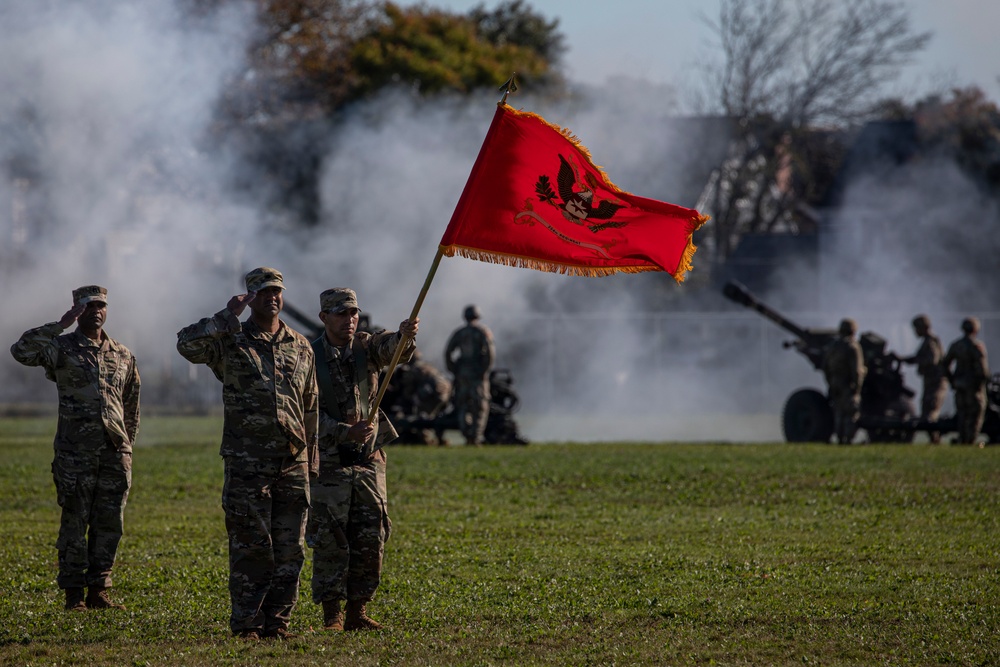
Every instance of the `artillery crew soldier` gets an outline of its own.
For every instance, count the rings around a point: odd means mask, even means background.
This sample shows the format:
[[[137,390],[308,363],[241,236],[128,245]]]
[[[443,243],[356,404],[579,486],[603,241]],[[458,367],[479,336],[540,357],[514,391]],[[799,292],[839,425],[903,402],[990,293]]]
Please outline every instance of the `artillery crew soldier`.
[[[861,391],[866,372],[862,349],[855,338],[857,327],[853,319],[843,319],[838,328],[839,337],[831,343],[825,355],[823,369],[829,388],[829,398],[834,417],[834,431],[839,444],[850,444],[854,438],[860,413]]]
[[[398,429],[401,421],[411,420],[430,421],[448,409],[452,388],[452,384],[444,374],[421,357],[419,350],[414,350],[410,362],[399,366],[392,379],[392,387],[395,391],[396,399],[392,407],[392,414]],[[410,428],[410,437],[416,439],[412,442],[431,445],[446,444],[441,441],[433,428]],[[400,437],[407,437],[404,433]]]
[[[71,610],[125,608],[109,599],[107,591],[112,585],[111,573],[123,531],[123,514],[131,483],[132,451],[139,425],[140,379],[135,358],[125,346],[108,336],[103,328],[107,312],[107,289],[92,284],[72,291],[73,306],[57,321],[26,331],[10,349],[14,358],[23,365],[44,367],[47,378],[56,383],[59,396],[59,420],[54,442],[55,453],[52,468],[58,503],[62,510],[58,539],[58,586],[65,590],[65,608]],[[75,321],[77,330],[63,334]]]
[[[924,379],[921,399],[921,420],[928,422],[937,422],[947,391],[944,369],[941,364],[944,354],[943,346],[940,340],[931,330],[930,318],[924,314],[920,314],[911,321],[915,335],[923,340],[915,355],[898,359],[904,363],[916,365],[918,374]],[[931,442],[940,443],[940,432],[932,430],[929,434]]]
[[[378,373],[391,362],[400,345],[402,361],[408,360],[414,348],[414,338],[418,330],[419,318],[401,321],[399,333],[388,331],[372,333],[358,331],[359,309],[355,292],[347,288],[332,288],[320,294],[321,317],[326,331],[312,343],[317,361],[317,375],[321,401],[319,474],[314,483],[307,538],[314,551],[312,591],[314,601],[323,606],[324,630],[376,630],[383,626],[367,615],[367,606],[380,584],[384,547],[392,529],[387,509],[386,455],[382,447],[398,435],[381,410],[371,413],[378,391]]]
[[[455,331],[447,343],[445,354],[446,368],[453,374],[455,394],[454,403],[460,429],[468,444],[483,444],[486,425],[489,415],[490,388],[489,375],[494,363],[495,353],[492,332],[480,322],[481,315],[476,305],[468,305],[463,312],[466,325]]]
[[[986,386],[990,375],[985,345],[976,337],[981,325],[977,318],[971,317],[963,320],[961,326],[964,335],[952,343],[942,361],[943,370],[954,391],[959,438],[959,443],[970,444],[975,442],[983,423],[987,401]]]
[[[178,352],[192,363],[206,364],[223,384],[224,426],[221,453],[226,465],[222,499],[229,542],[230,629],[236,636],[250,640],[289,637],[288,626],[298,594],[299,576],[305,557],[304,535],[310,498],[309,481],[309,459],[317,447],[319,408],[313,351],[307,339],[278,319],[283,306],[283,275],[275,269],[261,266],[245,275],[246,294],[234,295],[223,310],[178,332]],[[237,319],[249,305],[251,315],[245,322]]]

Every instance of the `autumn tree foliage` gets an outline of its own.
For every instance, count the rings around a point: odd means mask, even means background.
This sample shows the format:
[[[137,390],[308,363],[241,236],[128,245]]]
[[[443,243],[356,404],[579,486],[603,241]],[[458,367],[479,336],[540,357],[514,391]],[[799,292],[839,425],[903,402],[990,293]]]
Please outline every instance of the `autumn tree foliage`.
[[[953,89],[948,95],[933,95],[918,102],[913,106],[912,114],[917,124],[922,142],[930,149],[944,154],[953,159],[970,176],[994,194],[1000,195],[1000,108],[986,97],[985,93],[978,87]]]
[[[494,88],[516,71],[526,85],[553,80],[553,66],[560,51],[561,40],[556,32],[557,21],[548,22],[534,13],[521,1],[504,3],[492,13],[479,6],[469,15],[458,15],[421,5],[404,8],[390,1],[382,4],[368,31],[354,43],[350,56],[353,73],[356,78],[356,94],[365,95],[387,86],[402,85],[428,95],[446,92],[466,93],[476,89]]]
[[[423,4],[405,6],[390,1],[354,0],[185,0],[192,14],[208,12],[227,4],[253,5],[258,27],[247,49],[246,68],[229,84],[219,104],[217,134],[242,154],[244,167],[236,187],[270,194],[277,208],[290,210],[297,219],[308,223],[318,221],[319,209],[315,187],[330,124],[335,124],[344,108],[389,87],[401,87],[422,98],[440,94],[466,94],[479,89],[495,89],[517,71],[520,86],[543,88],[562,84],[557,65],[564,47],[556,20],[546,20],[522,0],[507,0],[488,11],[482,4],[467,14],[452,13]]]

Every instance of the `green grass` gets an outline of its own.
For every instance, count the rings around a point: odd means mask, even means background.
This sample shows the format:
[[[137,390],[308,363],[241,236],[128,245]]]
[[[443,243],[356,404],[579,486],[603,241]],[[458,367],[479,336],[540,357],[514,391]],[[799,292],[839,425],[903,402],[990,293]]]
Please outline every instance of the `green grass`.
[[[321,611],[307,598],[311,569],[307,560],[292,628],[303,636],[290,642],[247,645],[229,637],[226,544],[220,501],[222,466],[216,451],[222,425],[214,418],[146,419],[134,459],[134,481],[117,568],[115,597],[129,606],[126,612],[65,613],[55,583],[58,510],[50,475],[52,419],[0,420],[0,664],[25,665],[714,665],[996,665],[1000,652],[1000,448],[908,446],[550,444],[516,448],[389,448],[389,492],[394,531],[387,548],[383,585],[369,611],[389,629],[375,634],[316,634]]]

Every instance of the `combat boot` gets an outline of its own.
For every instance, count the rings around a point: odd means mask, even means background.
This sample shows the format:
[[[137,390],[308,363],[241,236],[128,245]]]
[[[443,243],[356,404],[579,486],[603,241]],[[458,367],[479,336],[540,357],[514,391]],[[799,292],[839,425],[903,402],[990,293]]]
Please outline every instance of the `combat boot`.
[[[88,590],[86,601],[86,605],[88,609],[117,609],[124,610],[125,608],[122,604],[115,603],[108,598],[107,588],[100,586],[91,586]]]
[[[345,629],[344,624],[344,613],[342,609],[340,600],[322,601],[324,624],[324,630],[335,631],[342,631]]]
[[[65,595],[66,599],[65,606],[65,610],[76,611],[87,611],[87,606],[85,602],[85,595],[83,587],[74,587],[72,588],[65,588]]]
[[[264,639],[275,639],[283,641],[295,639],[299,637],[298,635],[290,632],[284,627],[281,626],[265,630],[261,637]]]
[[[380,630],[384,626],[367,616],[366,611],[366,601],[354,600],[348,600],[346,607],[346,617],[344,623],[344,631],[369,630]]]

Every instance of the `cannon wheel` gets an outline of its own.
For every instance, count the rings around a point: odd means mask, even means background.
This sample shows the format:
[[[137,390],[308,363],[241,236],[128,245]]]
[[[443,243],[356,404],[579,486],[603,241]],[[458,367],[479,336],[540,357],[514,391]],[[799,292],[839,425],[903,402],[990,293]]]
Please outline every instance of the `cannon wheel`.
[[[982,432],[987,436],[989,445],[1000,444],[1000,413],[993,406],[989,406],[986,412]]]
[[[782,420],[785,439],[789,442],[819,442],[828,443],[833,433],[833,415],[826,396],[822,393],[814,389],[800,389],[793,393],[785,403]]]

